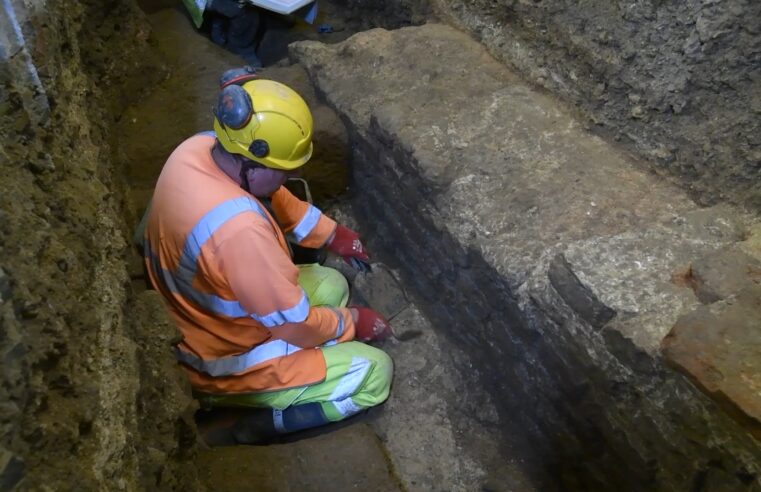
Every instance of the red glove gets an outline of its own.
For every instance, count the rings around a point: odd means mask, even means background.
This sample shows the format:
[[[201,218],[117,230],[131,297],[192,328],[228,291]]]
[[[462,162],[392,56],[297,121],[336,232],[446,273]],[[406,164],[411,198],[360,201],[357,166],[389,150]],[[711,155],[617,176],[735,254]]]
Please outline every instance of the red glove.
[[[360,341],[376,341],[383,340],[393,335],[393,332],[389,323],[378,313],[370,308],[355,306],[349,306],[353,316],[356,312],[355,321],[355,338]]]
[[[370,258],[360,239],[358,234],[354,231],[342,225],[338,224],[334,233],[333,237],[326,246],[328,250],[344,258],[347,263],[352,264],[352,258],[366,264],[369,263]]]

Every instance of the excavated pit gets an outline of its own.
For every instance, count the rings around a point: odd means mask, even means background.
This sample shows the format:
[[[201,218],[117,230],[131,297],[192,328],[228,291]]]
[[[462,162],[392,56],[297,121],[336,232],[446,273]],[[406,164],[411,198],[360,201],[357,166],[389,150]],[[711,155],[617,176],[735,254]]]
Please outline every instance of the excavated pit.
[[[385,405],[337,429],[263,448],[204,449],[196,440],[189,389],[168,350],[176,336],[155,293],[144,289],[140,258],[126,245],[165,158],[178,142],[208,127],[218,74],[241,61],[197,34],[174,1],[141,1],[147,18],[129,1],[102,2],[6,4],[0,28],[19,26],[23,37],[3,39],[3,161],[7,185],[3,194],[0,287],[3,366],[0,489],[74,488],[116,490],[232,490],[342,490],[359,487],[375,490],[761,490],[758,387],[761,230],[755,214],[728,206],[700,208],[694,193],[706,190],[704,203],[716,203],[731,173],[739,174],[734,202],[755,203],[752,134],[744,131],[739,163],[716,183],[700,174],[696,191],[663,182],[619,145],[593,136],[571,108],[523,81],[536,75],[515,42],[505,44],[492,7],[445,2],[328,3],[321,18],[337,29],[327,36],[301,26],[272,28],[263,42],[262,59],[278,61],[291,40],[290,56],[264,72],[303,93],[315,115],[315,158],[306,171],[319,206],[362,233],[378,263],[376,275],[353,278],[354,295],[391,316],[401,340],[383,344],[397,365],[392,397]],[[664,143],[639,125],[616,116],[618,85],[601,113],[583,107],[651,153]],[[352,33],[374,27],[396,28],[429,20],[435,14],[471,31],[499,56],[522,69],[519,77],[468,36],[441,24]],[[586,94],[567,89],[573,67],[547,54],[554,78],[539,82],[571,101]],[[758,34],[747,20],[736,37],[711,37],[711,29],[727,31],[726,18],[700,26],[706,49]],[[524,29],[558,7],[536,13],[520,2],[502,2]],[[693,142],[701,132],[678,121],[675,142]],[[714,141],[699,156],[718,155],[713,167],[733,153]],[[685,155],[672,149],[677,161],[655,156],[676,168],[687,166]],[[652,113],[652,121],[668,135],[668,119]],[[743,81],[740,95],[754,98]],[[83,23],[98,24],[94,35]]]

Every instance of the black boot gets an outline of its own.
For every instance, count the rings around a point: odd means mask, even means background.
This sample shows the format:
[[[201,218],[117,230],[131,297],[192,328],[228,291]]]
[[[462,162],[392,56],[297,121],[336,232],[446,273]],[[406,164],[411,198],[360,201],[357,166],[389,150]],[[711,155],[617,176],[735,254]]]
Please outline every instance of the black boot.
[[[273,410],[269,409],[250,409],[247,414],[238,420],[231,429],[231,433],[237,444],[261,444],[271,440],[276,437],[278,433],[275,428],[273,417]]]
[[[288,407],[284,410],[266,410],[256,409],[239,420],[232,429],[232,434],[237,442],[241,444],[259,444],[270,441],[277,436],[322,426],[330,422],[325,416],[319,403],[310,403]]]
[[[217,408],[208,410],[202,410],[196,413],[196,422],[200,435],[206,444],[213,447],[224,446],[232,446],[240,444],[260,444],[272,440],[277,434],[273,419],[273,411],[269,409],[247,408]]]
[[[210,446],[229,446],[239,444],[264,444],[272,441],[278,436],[325,425],[330,422],[325,416],[319,403],[310,403],[290,407],[282,411],[278,410],[258,408],[217,409],[209,411],[200,411],[196,418],[198,428],[205,442]]]

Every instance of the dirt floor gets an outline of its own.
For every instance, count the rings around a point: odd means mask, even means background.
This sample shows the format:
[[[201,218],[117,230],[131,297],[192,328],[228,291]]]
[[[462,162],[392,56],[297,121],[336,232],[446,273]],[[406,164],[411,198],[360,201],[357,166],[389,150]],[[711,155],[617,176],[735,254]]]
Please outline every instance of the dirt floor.
[[[215,449],[202,452],[198,459],[202,482],[210,491],[223,489],[229,492],[243,492],[252,490],[273,491],[369,490],[380,492],[398,492],[401,486],[394,474],[375,433],[363,423],[348,428],[338,429],[326,434],[288,444],[275,444],[267,446],[241,446]]]

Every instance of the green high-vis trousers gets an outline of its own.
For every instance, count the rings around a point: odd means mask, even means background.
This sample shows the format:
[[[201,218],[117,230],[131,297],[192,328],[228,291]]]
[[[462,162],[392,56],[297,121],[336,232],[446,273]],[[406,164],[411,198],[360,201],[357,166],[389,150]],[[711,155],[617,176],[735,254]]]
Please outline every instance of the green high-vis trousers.
[[[325,359],[327,370],[325,381],[309,386],[271,392],[222,395],[215,395],[196,392],[196,396],[204,407],[258,407],[284,410],[290,406],[311,403],[319,403],[326,419],[330,421],[338,421],[381,403],[388,398],[393,372],[393,362],[385,352],[360,342],[353,341],[320,348]],[[312,306],[328,305],[336,307],[345,307],[349,294],[348,283],[341,273],[333,269],[314,264],[310,265],[300,265],[299,283],[305,291]]]

